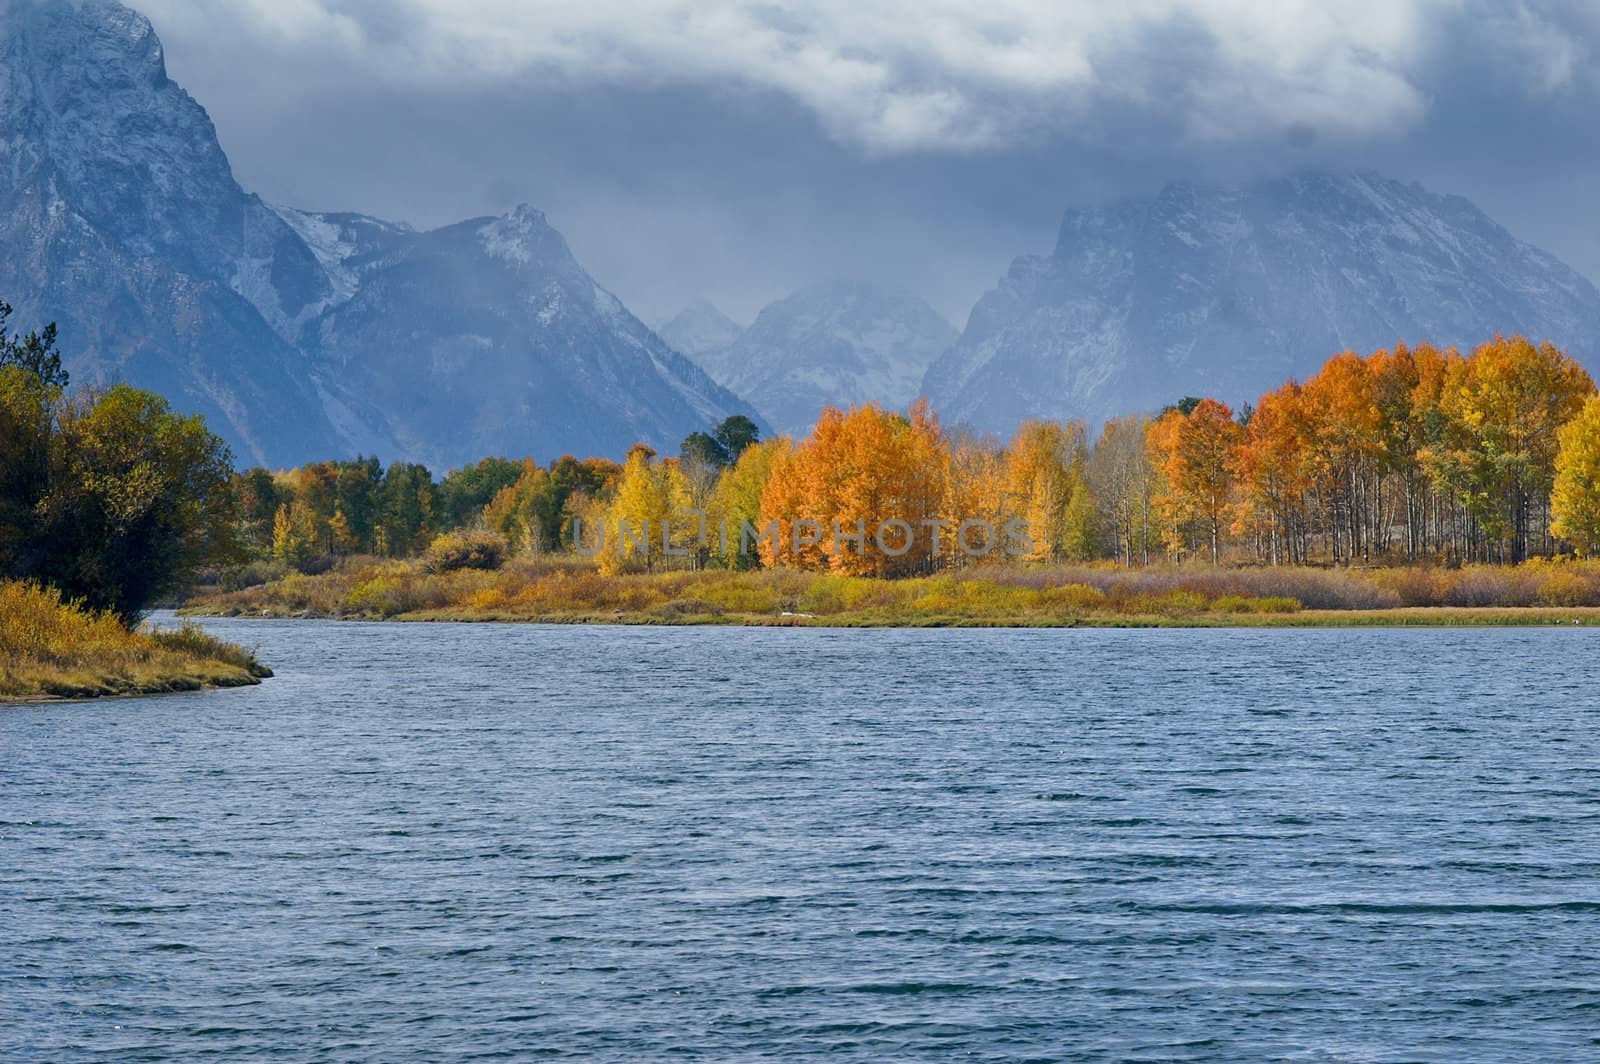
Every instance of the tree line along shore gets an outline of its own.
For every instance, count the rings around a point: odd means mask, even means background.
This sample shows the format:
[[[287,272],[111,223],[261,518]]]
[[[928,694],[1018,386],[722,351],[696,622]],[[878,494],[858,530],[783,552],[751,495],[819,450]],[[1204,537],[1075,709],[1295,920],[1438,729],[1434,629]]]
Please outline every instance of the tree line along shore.
[[[188,677],[134,678],[132,647],[90,638],[113,623],[169,668],[177,637],[138,630],[152,603],[185,601],[193,612],[244,615],[677,623],[1026,624],[1588,623],[1600,602],[1600,533],[1600,399],[1587,372],[1551,345],[1497,336],[1467,354],[1425,346],[1332,357],[1318,373],[1234,410],[1212,398],[1185,398],[1157,415],[1114,418],[1092,433],[1084,422],[1025,421],[1009,441],[943,426],[925,401],[902,413],[872,405],[823,412],[807,437],[764,439],[753,420],[737,416],[685,438],[675,456],[639,444],[619,458],[484,459],[437,478],[423,465],[368,457],[235,472],[226,447],[198,418],[176,414],[160,396],[126,387],[71,390],[50,329],[20,337],[4,329],[10,309],[0,304],[0,586],[35,614],[64,613],[51,641],[11,631],[0,645],[0,688],[21,690],[20,675],[90,667],[64,649],[75,638],[107,655],[106,690],[160,689]],[[259,674],[259,664],[188,635],[187,653]],[[1002,529],[1006,550],[974,550],[973,535],[992,544]]]
[[[1600,399],[1587,372],[1551,345],[1497,336],[1466,355],[1425,346],[1335,356],[1306,382],[1290,382],[1237,411],[1211,398],[1187,398],[1157,415],[1113,419],[1092,436],[1083,422],[1026,421],[1008,441],[945,428],[924,402],[902,414],[872,405],[823,412],[807,438],[761,440],[755,424],[741,417],[687,438],[673,457],[639,445],[619,461],[566,456],[546,464],[489,457],[435,482],[423,467],[367,459],[240,476],[241,531],[253,563],[216,573],[194,608],[231,613],[365,617],[807,623],[1312,623],[1431,620],[1438,623],[1579,620],[1560,612],[1600,607],[1600,577],[1589,559],[1600,547]],[[1005,551],[972,549],[1004,529]]]
[[[289,471],[249,470],[237,479],[241,537],[255,562],[309,573],[354,556],[419,558],[439,535],[470,531],[497,538],[508,557],[562,555],[586,558],[607,575],[678,570],[784,568],[891,579],[954,572],[1002,558],[1014,564],[1113,563],[1128,569],[1203,561],[1215,566],[1450,567],[1590,556],[1600,549],[1600,399],[1587,372],[1550,345],[1497,337],[1466,356],[1425,346],[1336,356],[1306,382],[1291,382],[1236,411],[1215,399],[1187,398],[1159,414],[1112,419],[1092,437],[1084,422],[1025,421],[1009,441],[945,428],[925,402],[902,414],[870,404],[844,411],[825,408],[807,438],[761,440],[754,424],[742,417],[688,437],[672,457],[640,444],[618,460],[565,456],[548,463],[492,457],[435,480],[422,465],[362,460],[312,463]],[[997,530],[1007,530],[1004,552],[971,549]]]

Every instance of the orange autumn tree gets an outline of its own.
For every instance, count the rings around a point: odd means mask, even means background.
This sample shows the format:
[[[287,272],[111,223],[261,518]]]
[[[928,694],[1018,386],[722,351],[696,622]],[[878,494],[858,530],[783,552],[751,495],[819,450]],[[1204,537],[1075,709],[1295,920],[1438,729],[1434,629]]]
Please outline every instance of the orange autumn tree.
[[[1234,455],[1243,433],[1229,406],[1210,398],[1201,400],[1188,415],[1176,408],[1167,412],[1152,426],[1149,438],[1152,463],[1160,470],[1165,480],[1155,502],[1165,522],[1169,546],[1176,552],[1208,547],[1213,564],[1220,562],[1228,515],[1232,500]]]
[[[995,440],[963,432],[947,440],[946,480],[943,516],[948,525],[942,546],[946,564],[960,566],[968,564],[976,557],[1000,557],[1004,542],[1006,522],[1011,518],[1005,484],[1006,452]]]
[[[762,498],[761,521],[778,532],[760,545],[764,563],[856,575],[898,576],[930,571],[938,561],[946,459],[942,430],[926,401],[918,401],[906,416],[891,412],[871,403],[844,412],[826,407],[812,434],[790,454],[774,463]]]
[[[1421,453],[1426,441],[1416,412],[1425,361],[1437,358],[1438,353],[1424,345],[1421,360],[1404,344],[1398,344],[1392,352],[1380,350],[1368,359],[1373,398],[1378,410],[1383,452],[1383,475],[1393,484],[1391,507],[1398,509],[1405,540],[1405,551],[1407,559],[1415,559],[1419,552],[1428,496],[1428,478],[1421,462]],[[1388,550],[1391,524],[1386,522],[1375,530],[1375,547],[1380,551]]]
[[[1366,361],[1350,351],[1330,358],[1319,372],[1306,381],[1301,392],[1309,424],[1309,452],[1318,492],[1328,521],[1333,564],[1369,556],[1375,528],[1382,519],[1381,479],[1384,471],[1385,443],[1373,376]]]
[[[1303,563],[1310,552],[1311,516],[1308,498],[1315,477],[1310,463],[1311,429],[1301,386],[1292,382],[1261,398],[1242,437],[1234,462],[1242,493],[1237,530],[1253,539],[1258,555],[1272,564]]]

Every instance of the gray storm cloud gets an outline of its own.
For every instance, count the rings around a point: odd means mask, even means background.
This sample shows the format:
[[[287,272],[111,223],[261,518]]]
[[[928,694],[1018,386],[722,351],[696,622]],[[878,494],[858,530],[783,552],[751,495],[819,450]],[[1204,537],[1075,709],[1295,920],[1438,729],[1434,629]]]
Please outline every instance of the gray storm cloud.
[[[145,6],[158,22],[203,19],[236,33],[243,27],[285,46],[322,51],[385,81],[450,86],[528,76],[564,86],[714,85],[781,93],[805,109],[836,139],[866,152],[983,149],[1041,133],[1069,131],[1107,105],[1177,114],[1185,137],[1228,140],[1305,124],[1336,135],[1382,134],[1417,122],[1428,102],[1412,73],[1433,43],[1431,33],[1462,10],[1449,0],[1360,0],[1334,5],[1311,0],[1127,0],[1117,3],[939,0],[812,0],[806,3],[742,3],[723,0],[587,0],[583,3],[509,0],[366,0],[153,0]],[[1570,76],[1576,60],[1564,47],[1561,25],[1524,6],[1515,20],[1517,40],[1545,54],[1536,78],[1557,86]]]
[[[526,197],[549,209],[586,259],[650,317],[706,293],[746,313],[791,284],[852,267],[912,283],[956,319],[1013,254],[1046,247],[1060,210],[1076,202],[1147,191],[1171,178],[1232,179],[1303,166],[1369,167],[1472,196],[1493,213],[1592,272],[1600,265],[1600,242],[1559,212],[1600,168],[1592,120],[1600,6],[1581,0],[1347,0],[1128,0],[1067,3],[1047,0],[823,0],[753,3],[707,0],[134,0],[163,33],[173,74],[210,108],[243,180],[268,196],[308,206],[364,209],[431,225]]]

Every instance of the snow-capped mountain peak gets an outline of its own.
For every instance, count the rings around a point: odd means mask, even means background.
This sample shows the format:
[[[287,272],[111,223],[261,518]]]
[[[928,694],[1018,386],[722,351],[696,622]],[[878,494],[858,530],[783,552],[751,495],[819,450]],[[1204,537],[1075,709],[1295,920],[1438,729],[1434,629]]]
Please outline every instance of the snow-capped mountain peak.
[[[814,422],[823,405],[848,406],[871,401],[901,409],[917,397],[926,367],[956,339],[952,327],[921,299],[901,289],[839,279],[809,286],[763,309],[755,321],[731,346],[701,355],[699,359],[716,380],[757,406],[781,432],[801,433]]]
[[[1568,347],[1576,357],[1593,359],[1600,336],[1600,295],[1588,281],[1545,252],[1518,241],[1468,201],[1372,174],[1305,173],[1232,190],[1172,183],[1150,198],[1065,214],[1052,255],[1019,257],[999,285],[976,304],[959,342],[928,372],[925,389],[946,417],[1005,433],[1024,417],[1107,417],[1157,408],[1186,394],[1210,394],[1237,404],[1314,369],[1333,353],[1391,346],[1398,341],[1471,345],[1500,332],[1521,332]]]
[[[489,256],[513,266],[521,267],[536,262],[577,266],[561,234],[550,226],[543,212],[523,203],[511,211],[484,224],[478,231],[484,250]]]
[[[700,299],[686,307],[658,329],[658,333],[670,346],[697,361],[704,356],[711,355],[732,345],[744,331],[742,326],[732,320],[708,300]]]
[[[206,110],[167,77],[160,42],[147,19],[114,0],[9,0],[0,11],[0,294],[15,304],[21,321],[57,321],[73,376],[90,383],[121,379],[163,392],[181,408],[203,413],[243,460],[282,464],[367,450],[445,465],[490,454],[620,453],[640,438],[666,448],[743,405],[651,333],[583,270],[543,213],[529,206],[425,233],[362,215],[272,208],[238,186]]]

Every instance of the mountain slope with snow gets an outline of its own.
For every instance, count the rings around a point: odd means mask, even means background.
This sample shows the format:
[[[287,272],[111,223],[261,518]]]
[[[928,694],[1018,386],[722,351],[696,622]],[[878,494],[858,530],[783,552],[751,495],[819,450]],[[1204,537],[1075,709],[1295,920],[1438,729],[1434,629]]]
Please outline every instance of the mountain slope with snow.
[[[10,0],[0,6],[0,296],[15,304],[22,326],[58,320],[68,368],[84,384],[123,380],[164,393],[179,409],[200,411],[244,461],[280,465],[365,451],[448,466],[496,452],[550,458],[567,451],[619,454],[637,439],[673,449],[685,435],[746,407],[643,326],[576,264],[560,235],[531,209],[424,233],[357,214],[320,214],[268,206],[238,186],[205,109],[167,77],[161,44],[147,19],[114,0]]]
[[[957,337],[952,327],[921,299],[903,290],[847,281],[837,281],[811,286],[766,307],[731,346],[701,355],[699,361],[715,379],[753,404],[780,431],[799,434],[810,427],[824,404],[845,407],[871,401],[901,409],[918,397],[924,372]]]
[[[710,356],[731,346],[743,332],[743,328],[720,311],[716,306],[705,300],[699,300],[684,309],[657,330],[660,337],[674,349],[697,361],[706,356]]]
[[[375,228],[370,219],[310,215],[345,233],[336,245],[350,250],[331,272],[337,278],[349,275],[352,295],[311,324],[304,344],[322,366],[332,408],[388,437],[372,444],[445,466],[489,454],[620,454],[640,439],[671,450],[686,436],[746,407],[653,333],[585,272],[541,212],[524,206],[502,217],[471,220],[422,234]]]
[[[1053,255],[1018,257],[1003,281],[976,304],[959,342],[929,370],[924,387],[945,419],[1007,433],[1024,417],[1099,419],[1158,408],[1187,394],[1211,394],[1237,404],[1294,376],[1304,377],[1335,352],[1389,347],[1399,340],[1466,346],[1505,332],[1552,340],[1592,366],[1600,348],[1600,292],[1553,256],[1520,242],[1466,200],[1371,175],[1308,174],[1230,191],[1171,184],[1155,198],[1067,213]]]
[[[167,77],[161,45],[145,18],[108,0],[63,3],[11,0],[0,22],[0,280],[0,296],[16,305],[21,324],[57,320],[70,367],[78,381],[102,384],[124,379],[162,391],[180,408],[201,411],[246,460],[332,449],[337,442],[330,426],[314,414],[315,402],[287,336],[329,296],[328,281],[308,249],[276,214],[237,185],[205,110]]]

